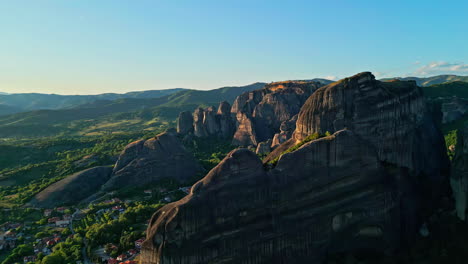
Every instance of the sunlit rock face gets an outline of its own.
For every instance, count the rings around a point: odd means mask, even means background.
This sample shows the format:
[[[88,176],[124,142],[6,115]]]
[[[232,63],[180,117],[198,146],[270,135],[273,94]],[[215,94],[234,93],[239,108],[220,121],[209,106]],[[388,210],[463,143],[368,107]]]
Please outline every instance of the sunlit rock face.
[[[155,213],[150,223],[141,256],[142,264],[231,263],[320,263],[328,253],[364,249],[390,251],[410,242],[418,232],[424,220],[447,191],[449,165],[442,136],[427,110],[420,89],[411,82],[380,83],[369,73],[363,73],[319,89],[312,94],[299,112],[293,137],[270,154],[271,158],[315,132],[323,133],[329,131],[332,135],[310,141],[295,151],[282,155],[274,168],[267,169],[253,152],[243,149],[233,151],[205,177],[192,187],[191,193],[180,201],[166,205]]]
[[[463,127],[465,128],[459,130],[457,134],[457,144],[455,150],[455,155],[453,159],[453,163],[451,177],[450,181],[452,187],[453,193],[456,203],[456,209],[457,215],[461,220],[466,220],[466,214],[468,206],[468,126]]]
[[[318,89],[306,102],[298,118],[294,138],[298,141],[303,140],[306,136],[315,132],[325,133],[327,131],[332,132],[345,128],[351,130],[376,148],[380,160],[410,169],[416,174],[421,173],[437,177],[438,172],[448,167],[449,162],[445,152],[444,140],[432,117],[420,88],[413,82],[398,81],[384,82],[377,81],[371,73],[365,72]]]
[[[281,133],[281,126],[295,117],[299,112],[302,106],[309,96],[318,88],[323,85],[321,83],[306,81],[287,81],[273,83],[266,85],[264,89],[248,92],[241,95],[235,100],[231,111],[236,117],[236,132],[233,138],[233,145],[243,146],[256,145],[261,142],[274,138],[276,133]],[[288,140],[292,133],[283,133],[281,137]]]

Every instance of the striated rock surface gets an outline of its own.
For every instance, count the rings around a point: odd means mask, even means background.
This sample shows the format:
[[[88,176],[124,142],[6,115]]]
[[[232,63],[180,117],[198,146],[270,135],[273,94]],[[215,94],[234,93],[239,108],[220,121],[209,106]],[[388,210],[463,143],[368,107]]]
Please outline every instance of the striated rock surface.
[[[128,145],[122,152],[115,166],[111,177],[107,183],[102,187],[104,191],[110,190],[129,185],[134,186],[139,186],[160,180],[164,178],[172,178],[182,182],[190,179],[203,170],[201,166],[196,160],[191,153],[187,151],[177,136],[175,131],[170,130],[160,134],[153,138],[146,140],[139,140]]]
[[[231,106],[228,102],[224,101],[222,102],[221,102],[218,108],[217,114],[219,125],[219,136],[222,138],[230,138],[234,134],[235,126],[234,121],[231,114]]]
[[[449,164],[443,137],[432,118],[432,114],[428,108],[421,89],[413,81],[405,81],[383,82],[377,81],[371,73],[365,72],[320,88],[307,100],[298,118],[293,140],[300,141],[309,135],[316,132],[323,133],[327,131],[332,132],[345,128],[351,130],[375,148],[381,161],[407,168],[416,176],[422,173],[435,181],[442,181],[440,175],[445,174]]]
[[[425,101],[418,87],[413,82],[394,82],[387,85],[376,81],[371,73],[363,73],[319,89],[307,101],[300,111],[293,137],[278,147],[281,152],[303,140],[311,133],[330,131],[333,135],[310,141],[294,151],[281,156],[276,166],[268,171],[254,153],[244,149],[234,150],[203,179],[193,186],[190,194],[181,200],[167,205],[156,212],[149,225],[141,256],[142,264],[255,263],[320,263],[327,253],[366,249],[388,252],[409,244],[420,229],[425,219],[447,191],[449,165],[442,136],[425,105]],[[252,107],[246,100],[245,107]]]
[[[187,111],[185,111],[180,113],[178,118],[177,121],[177,132],[184,135],[191,133],[193,133],[193,124],[194,120],[192,115],[193,114]]]
[[[112,172],[112,167],[95,167],[74,174],[63,179],[49,186],[45,189],[34,196],[34,198],[28,203],[31,205],[42,208],[52,208],[60,205],[75,204],[87,198],[99,190],[104,183],[109,179]]]
[[[455,200],[457,216],[462,220],[466,220],[466,216],[468,205],[468,124],[462,129],[458,130],[457,135],[457,144],[455,150],[455,155],[452,162],[452,171],[450,180],[453,193]]]

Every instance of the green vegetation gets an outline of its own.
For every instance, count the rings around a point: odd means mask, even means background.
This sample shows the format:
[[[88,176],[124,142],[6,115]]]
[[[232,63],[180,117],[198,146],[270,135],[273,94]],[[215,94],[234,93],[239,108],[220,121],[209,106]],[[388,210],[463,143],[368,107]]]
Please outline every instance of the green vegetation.
[[[288,153],[293,152],[297,150],[307,143],[314,140],[327,136],[329,136],[332,134],[328,131],[324,134],[320,134],[317,132],[314,133],[306,137],[305,139],[293,146],[284,151],[274,159],[267,163],[273,166],[277,166],[276,165],[281,157],[283,155]]]
[[[187,148],[194,154],[195,158],[201,162],[204,168],[208,171],[215,167],[229,152],[236,148],[235,146],[231,145],[230,139],[206,138],[200,138],[194,137],[189,141],[185,141],[184,143]]]
[[[150,138],[163,130],[158,131],[126,133],[97,136],[64,138],[60,137],[25,140],[10,140],[0,144],[0,148],[3,152],[0,156],[0,206],[10,208],[15,206],[19,206],[30,200],[33,195],[55,182],[71,174],[82,170],[88,168],[100,165],[112,165],[118,155],[128,143],[143,138]]]
[[[455,82],[450,82],[439,84],[437,84],[425,87],[422,88],[424,92],[425,95],[431,98],[445,97],[449,97],[456,96],[460,98],[468,98],[468,82],[458,81],[453,81]]]
[[[237,96],[244,92],[262,88],[264,83],[255,83],[255,84],[239,87],[228,87],[207,91],[185,90],[161,97],[155,98],[125,98],[112,101],[95,101],[72,108],[53,110],[39,110],[8,115],[0,116],[0,138],[27,138],[36,137],[101,135],[139,131],[149,131],[172,125],[180,112],[188,110],[192,111],[199,106],[217,105],[224,100],[232,103]]]

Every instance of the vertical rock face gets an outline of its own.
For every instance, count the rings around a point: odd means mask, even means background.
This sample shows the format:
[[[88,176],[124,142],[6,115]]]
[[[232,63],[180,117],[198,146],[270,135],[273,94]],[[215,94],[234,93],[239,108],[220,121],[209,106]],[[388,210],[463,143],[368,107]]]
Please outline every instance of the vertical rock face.
[[[296,124],[298,115],[295,115],[289,120],[282,122],[280,128],[280,132],[275,134],[272,141],[271,148],[274,148],[278,146],[286,141],[290,139],[296,127]]]
[[[453,157],[453,162],[451,178],[450,180],[453,192],[454,197],[456,202],[456,209],[457,215],[461,220],[466,220],[466,216],[468,205],[468,126],[463,127],[465,128],[459,130],[457,134],[457,144],[455,149],[456,153],[454,159]]]
[[[106,191],[127,186],[140,186],[166,178],[172,178],[182,182],[190,179],[203,170],[201,166],[193,156],[193,155],[186,150],[178,138],[175,131],[168,131],[158,135],[154,138],[146,140],[140,140],[130,144],[123,150],[115,166],[109,181],[104,184],[102,190]]]
[[[192,122],[189,124],[190,119],[185,112],[181,113],[178,120],[178,128],[181,126],[186,129],[178,129],[179,134],[186,135],[193,131],[196,137],[204,137],[213,136],[223,138],[227,138],[232,137],[234,130],[234,121],[231,116],[230,111],[231,107],[230,104],[224,101],[220,103],[218,109],[212,106],[205,109],[201,108],[196,109],[193,115]]]
[[[221,102],[218,108],[218,112],[217,112],[219,123],[219,135],[223,138],[231,138],[234,133],[235,126],[234,121],[231,115],[231,107],[229,103],[225,101]]]
[[[328,252],[345,251],[359,249],[390,250],[410,242],[421,226],[428,209],[438,202],[440,191],[447,183],[448,163],[442,137],[430,116],[426,115],[425,103],[418,89],[413,83],[401,82],[384,85],[376,81],[370,73],[364,73],[319,89],[309,99],[300,112],[294,137],[283,144],[289,146],[318,131],[331,131],[333,135],[308,142],[296,150],[281,156],[275,168],[267,171],[254,153],[243,149],[233,151],[203,179],[192,187],[191,193],[180,201],[169,204],[159,210],[152,218],[142,250],[141,261],[145,264],[258,263],[320,263]],[[246,108],[251,106],[245,101]]]
[[[295,141],[300,141],[309,135],[316,132],[323,133],[327,131],[332,132],[345,128],[351,130],[375,147],[381,161],[408,168],[416,175],[423,173],[434,180],[442,171],[449,167],[449,161],[445,152],[445,146],[443,137],[432,118],[421,90],[413,81],[378,82],[371,73],[365,72],[318,89],[307,101],[299,115],[294,135]]]
[[[206,128],[204,125],[204,118],[205,114],[204,113],[204,109],[200,108],[196,109],[193,115],[193,119],[194,135],[197,137],[205,137],[208,135],[206,129]]]
[[[298,114],[302,106],[307,99],[321,84],[316,82],[294,81],[288,81],[284,82],[279,82],[266,85],[264,89],[250,92],[243,94],[236,99],[233,105],[232,112],[236,114],[237,124],[237,129],[233,139],[233,144],[241,146],[255,145],[259,142],[274,138],[275,133],[279,133],[282,123],[286,122]],[[281,137],[291,137],[287,133],[283,133]]]
[[[191,112],[185,111],[180,113],[178,118],[177,121],[177,132],[184,135],[186,134],[193,133],[193,124],[194,120]]]

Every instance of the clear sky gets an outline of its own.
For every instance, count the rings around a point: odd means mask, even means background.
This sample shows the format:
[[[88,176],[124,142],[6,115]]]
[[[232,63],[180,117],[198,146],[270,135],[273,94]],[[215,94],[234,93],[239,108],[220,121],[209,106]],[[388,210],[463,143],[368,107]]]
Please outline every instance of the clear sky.
[[[445,73],[468,75],[468,1],[400,0],[385,1],[375,0],[310,0],[306,1],[216,0],[166,0],[0,0],[0,92],[34,92],[68,94],[88,94],[182,87],[200,89],[209,89],[230,85],[242,85],[260,81],[266,82],[291,79],[307,79],[319,77],[341,78],[363,71],[372,71],[378,77],[406,76],[410,75],[423,76]]]

